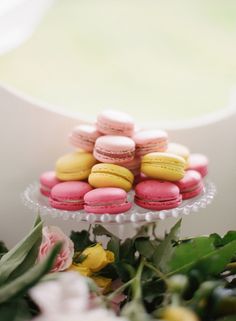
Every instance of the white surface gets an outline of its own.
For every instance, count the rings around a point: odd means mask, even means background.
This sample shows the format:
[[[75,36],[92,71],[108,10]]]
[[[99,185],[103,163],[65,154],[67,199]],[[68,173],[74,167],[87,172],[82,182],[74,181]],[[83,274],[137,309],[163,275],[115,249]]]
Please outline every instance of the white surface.
[[[13,245],[18,240],[28,231],[33,221],[33,214],[21,204],[20,194],[28,184],[37,179],[41,172],[53,168],[56,159],[70,149],[67,142],[67,135],[71,128],[79,122],[71,116],[56,113],[40,106],[33,102],[1,87],[0,92],[0,140],[1,150],[1,177],[0,202],[1,206],[0,219],[0,238],[6,241],[9,246]],[[193,123],[191,128],[185,123],[174,127],[178,129],[168,129],[171,140],[185,144],[194,152],[201,152],[208,155],[210,159],[210,178],[217,186],[218,194],[211,205],[192,216],[184,217],[182,231],[185,236],[215,232],[222,233],[230,229],[236,229],[236,198],[235,193],[236,171],[236,150],[235,146],[236,136],[236,108],[232,105],[230,110],[225,111],[220,117],[214,117],[205,121]],[[47,219],[48,223],[61,226],[67,231],[80,228],[83,223],[66,222],[56,219]],[[170,226],[177,220],[172,218],[160,223],[160,230]],[[126,232],[130,225],[125,228]]]
[[[8,51],[16,47],[26,40],[31,35],[49,7],[51,6],[54,0],[1,0],[0,7],[0,54],[6,53]]]

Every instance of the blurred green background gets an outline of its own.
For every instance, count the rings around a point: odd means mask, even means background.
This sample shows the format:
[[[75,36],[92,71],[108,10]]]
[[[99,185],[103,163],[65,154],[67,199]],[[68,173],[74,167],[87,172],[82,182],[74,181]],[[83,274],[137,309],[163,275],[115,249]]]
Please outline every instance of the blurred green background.
[[[141,120],[191,118],[221,109],[227,105],[230,88],[236,83],[236,0],[230,0],[80,0],[58,0],[48,13],[31,38],[20,47],[0,57],[0,82],[5,83],[41,100],[69,110],[91,115],[108,106],[128,111]]]

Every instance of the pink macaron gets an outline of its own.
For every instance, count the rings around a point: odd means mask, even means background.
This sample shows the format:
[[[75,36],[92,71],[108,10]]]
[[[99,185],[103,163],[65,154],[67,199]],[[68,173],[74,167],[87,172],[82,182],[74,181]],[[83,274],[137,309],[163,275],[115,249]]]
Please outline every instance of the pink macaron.
[[[61,182],[56,176],[56,173],[53,171],[46,171],[48,172],[44,172],[40,177],[40,191],[43,195],[48,197],[50,194],[51,189],[56,185]]]
[[[203,184],[202,177],[200,173],[194,170],[188,170],[187,172],[186,170],[185,176],[180,180],[174,183],[179,187],[183,200],[192,198],[197,196],[202,193],[204,185]]]
[[[134,122],[131,116],[123,112],[112,110],[105,110],[98,115],[97,120],[97,127],[98,131],[104,134],[109,135],[111,135],[132,136],[134,131]]]
[[[135,141],[136,147],[136,155],[138,156],[142,156],[149,153],[154,152],[163,152],[167,149],[168,145],[168,135],[165,131],[161,130],[142,130],[134,134],[133,139]]]
[[[198,172],[202,175],[200,176],[205,177],[208,173],[208,167],[209,161],[207,157],[205,155],[197,153],[193,153],[195,154],[190,154],[188,162],[188,169],[193,170],[199,171]]]
[[[70,211],[74,211],[78,210],[83,209],[84,205],[84,195],[88,192],[92,190],[92,188],[88,183],[80,181],[69,181],[67,182],[63,182],[58,184],[52,188],[51,193],[49,199],[49,204],[54,208]]]
[[[123,189],[106,187],[107,188],[98,188],[91,191],[87,193],[84,197],[85,204],[84,207],[85,211],[90,213],[101,214],[109,213],[110,214],[116,214],[123,213],[129,210],[133,206],[127,199],[127,193]]]
[[[92,125],[83,124],[78,126],[74,127],[69,135],[69,140],[72,145],[77,148],[80,148],[84,150],[89,152],[93,151],[94,146],[96,139],[102,134],[97,131],[96,126]]]
[[[128,162],[133,160],[135,153],[135,144],[133,140],[131,138],[123,136],[118,136],[106,135],[98,138],[96,141],[93,154],[96,159],[101,162],[112,163],[119,164]]]
[[[135,190],[135,203],[139,206],[148,209],[160,211],[161,210],[165,210],[174,208],[180,205],[182,200],[182,196],[181,195],[178,187],[174,183],[154,180],[146,180],[136,185]]]

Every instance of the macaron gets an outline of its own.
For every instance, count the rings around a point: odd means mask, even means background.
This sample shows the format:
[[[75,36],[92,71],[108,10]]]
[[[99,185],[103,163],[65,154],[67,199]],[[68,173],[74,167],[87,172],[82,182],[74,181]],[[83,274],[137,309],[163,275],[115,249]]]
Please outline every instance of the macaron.
[[[89,184],[85,182],[74,181],[70,181],[68,182],[63,182],[58,184],[52,188],[49,199],[49,203],[53,208],[62,209],[60,210],[74,211],[79,210],[84,208],[84,195],[90,191],[92,190],[92,188]]]
[[[188,166],[188,169],[194,170],[198,171],[201,175],[203,177],[205,177],[208,173],[208,169],[209,161],[207,157],[205,155],[197,153],[193,153],[195,154],[190,154]]]
[[[96,160],[91,153],[85,152],[80,152],[82,151],[78,152],[74,152],[69,154],[67,154],[58,159],[56,163],[56,177],[61,180],[66,181],[82,180],[87,179],[91,171],[92,166],[96,164],[97,162]]]
[[[69,140],[73,147],[80,148],[86,151],[92,152],[94,147],[95,142],[98,137],[102,135],[99,133],[94,125],[82,124],[81,125],[74,127],[69,135]]]
[[[129,210],[133,206],[127,199],[127,194],[124,190],[119,188],[106,187],[104,188],[98,188],[88,192],[84,197],[85,204],[84,207],[85,211],[89,213],[102,214],[108,213],[113,214],[123,213]]]
[[[136,155],[138,156],[142,156],[149,153],[154,152],[163,152],[167,149],[168,143],[168,133],[162,130],[143,130],[136,133],[132,137],[136,145]]]
[[[108,135],[132,136],[134,131],[134,122],[131,116],[123,112],[112,110],[105,110],[99,114],[97,118],[97,130],[102,133]]]
[[[136,185],[135,190],[135,198],[134,200],[137,205],[144,208],[158,211],[163,210],[171,209],[176,207],[180,205],[182,200],[182,196],[181,195],[178,187],[174,183],[154,180],[146,180]]]
[[[101,162],[110,163],[115,163],[120,164],[132,161],[135,155],[135,144],[133,140],[131,138],[123,136],[119,136],[105,135],[107,136],[102,136],[97,139],[95,145],[93,154],[96,159]]]
[[[188,165],[188,161],[190,153],[189,149],[185,146],[177,143],[172,143],[172,142],[168,144],[168,147],[166,151],[168,153],[174,154],[179,156],[185,159],[186,163],[186,167]]]
[[[122,166],[128,169],[132,172],[134,176],[136,176],[140,174],[141,158],[137,157],[134,158],[134,159],[128,162],[124,163],[122,163]]]
[[[61,182],[56,176],[56,175],[55,171],[46,171],[48,172],[44,172],[40,177],[40,191],[43,195],[48,197],[50,194],[51,189],[56,185]]]
[[[184,177],[180,180],[174,183],[179,187],[183,199],[189,199],[197,196],[202,193],[203,189],[204,186],[202,181],[202,177],[200,173],[194,170],[187,170]]]
[[[141,168],[141,172],[149,177],[162,180],[173,181],[177,181],[183,178],[185,173],[185,168],[186,164],[185,160],[181,157],[173,154],[168,153],[154,152],[155,153],[150,153],[142,157]]]
[[[106,163],[99,163],[101,164],[96,164],[92,169],[88,179],[89,184],[94,187],[98,188],[103,187],[116,187],[124,189],[125,191],[129,191],[132,187],[134,177],[131,171],[124,167],[117,165]]]

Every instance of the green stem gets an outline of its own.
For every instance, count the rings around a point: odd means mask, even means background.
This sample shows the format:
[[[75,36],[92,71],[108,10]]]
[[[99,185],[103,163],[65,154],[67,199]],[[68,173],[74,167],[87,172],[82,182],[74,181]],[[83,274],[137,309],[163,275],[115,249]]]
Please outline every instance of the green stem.
[[[134,278],[134,282],[132,284],[133,299],[136,300],[141,300],[142,296],[141,282],[141,278],[144,266],[144,259],[142,258],[136,274]]]
[[[165,274],[164,275],[161,271],[151,264],[145,261],[144,264],[146,267],[154,271],[160,279],[161,279],[167,284],[168,282],[166,277]]]

